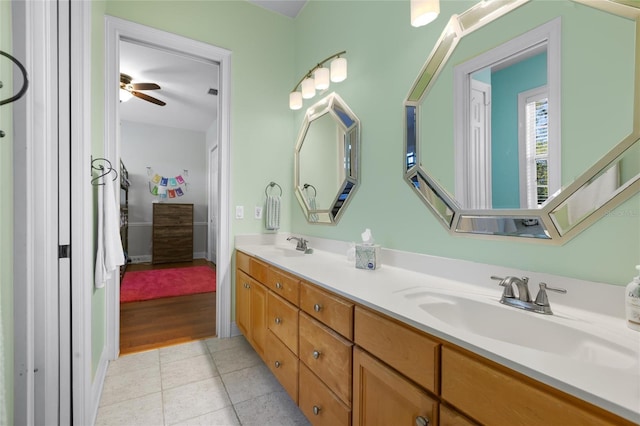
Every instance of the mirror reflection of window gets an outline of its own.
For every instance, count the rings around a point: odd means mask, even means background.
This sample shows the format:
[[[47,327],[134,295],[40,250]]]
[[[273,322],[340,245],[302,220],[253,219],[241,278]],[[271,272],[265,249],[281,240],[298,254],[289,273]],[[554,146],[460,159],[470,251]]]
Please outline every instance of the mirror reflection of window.
[[[533,209],[540,208],[549,197],[550,192],[549,179],[549,170],[556,160],[550,158],[548,123],[548,95],[546,87],[523,93],[519,97],[519,126],[522,128],[520,146],[524,146],[525,167],[521,174],[521,199],[525,197],[520,207]],[[553,188],[552,193],[558,188]]]

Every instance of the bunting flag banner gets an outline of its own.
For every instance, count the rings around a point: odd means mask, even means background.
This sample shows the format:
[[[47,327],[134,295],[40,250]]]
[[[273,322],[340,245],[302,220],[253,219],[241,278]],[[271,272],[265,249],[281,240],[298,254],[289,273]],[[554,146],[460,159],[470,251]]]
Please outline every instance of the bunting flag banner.
[[[182,174],[171,177],[163,176],[156,173],[149,167],[147,167],[147,173],[149,177],[149,190],[152,195],[162,199],[180,197],[185,195],[188,190],[188,182],[186,181],[184,176],[188,176],[188,170],[184,169]]]

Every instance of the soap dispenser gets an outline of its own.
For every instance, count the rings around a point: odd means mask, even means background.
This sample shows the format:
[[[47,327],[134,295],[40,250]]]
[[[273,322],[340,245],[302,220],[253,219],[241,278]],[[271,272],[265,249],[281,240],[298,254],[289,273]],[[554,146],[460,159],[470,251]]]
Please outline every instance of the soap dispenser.
[[[628,327],[634,330],[640,331],[640,264],[635,267],[639,272],[638,276],[634,277],[632,281],[627,285],[625,293],[626,303],[626,318]]]

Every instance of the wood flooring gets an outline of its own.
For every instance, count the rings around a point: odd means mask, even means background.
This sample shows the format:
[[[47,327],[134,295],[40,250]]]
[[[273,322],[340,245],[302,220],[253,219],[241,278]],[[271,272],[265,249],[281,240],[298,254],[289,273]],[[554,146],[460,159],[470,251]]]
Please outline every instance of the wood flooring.
[[[216,300],[216,292],[206,293],[136,302],[120,303],[120,355],[128,354],[215,336]],[[157,265],[147,264],[133,264],[127,266],[127,271],[134,271],[171,268],[207,265],[215,269],[214,265],[203,259],[198,259],[191,262],[170,263]]]

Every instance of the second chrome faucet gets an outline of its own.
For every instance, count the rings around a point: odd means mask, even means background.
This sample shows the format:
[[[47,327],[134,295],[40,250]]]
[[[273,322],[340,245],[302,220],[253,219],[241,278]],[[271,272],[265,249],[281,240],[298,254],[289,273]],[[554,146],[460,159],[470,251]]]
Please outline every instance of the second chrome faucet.
[[[491,279],[499,281],[499,285],[504,287],[503,293],[501,298],[500,303],[521,309],[538,313],[549,315],[553,313],[550,306],[546,290],[562,293],[566,293],[566,289],[549,287],[546,283],[539,283],[539,290],[535,300],[532,301],[528,286],[528,277],[524,277],[520,278],[511,276],[504,277],[491,276]],[[517,296],[514,292],[514,289],[517,293]]]

